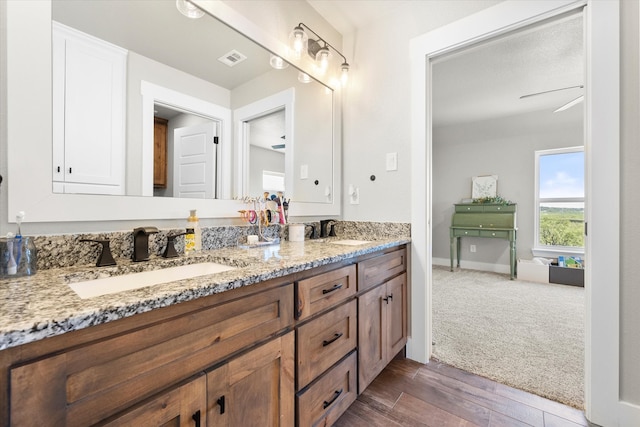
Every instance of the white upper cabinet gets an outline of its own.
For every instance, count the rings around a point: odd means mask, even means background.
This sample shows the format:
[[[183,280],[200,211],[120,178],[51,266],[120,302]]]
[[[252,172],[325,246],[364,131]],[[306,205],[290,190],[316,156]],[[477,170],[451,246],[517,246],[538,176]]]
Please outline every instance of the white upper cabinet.
[[[53,176],[54,190],[67,193],[124,194],[125,146],[125,100],[127,51],[121,48],[60,24],[53,22]]]

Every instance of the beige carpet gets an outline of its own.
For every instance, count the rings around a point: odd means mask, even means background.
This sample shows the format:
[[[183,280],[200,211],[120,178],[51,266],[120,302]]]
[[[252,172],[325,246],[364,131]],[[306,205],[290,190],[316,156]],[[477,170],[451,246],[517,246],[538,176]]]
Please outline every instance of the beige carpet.
[[[447,267],[433,266],[433,310],[434,356],[440,361],[513,387],[527,391],[583,410],[584,354],[584,321],[585,307],[584,288],[564,285],[532,283],[517,280],[511,281],[508,275],[460,269],[451,273]]]

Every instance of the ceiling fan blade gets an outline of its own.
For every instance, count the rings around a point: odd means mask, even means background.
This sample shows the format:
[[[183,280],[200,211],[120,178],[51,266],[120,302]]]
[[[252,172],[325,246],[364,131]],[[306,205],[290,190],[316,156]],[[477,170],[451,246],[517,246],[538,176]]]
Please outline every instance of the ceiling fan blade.
[[[584,95],[582,95],[578,97],[560,107],[553,112],[555,113],[560,112],[566,110],[575,105],[576,105],[584,100]]]
[[[539,95],[555,92],[569,89],[580,88],[584,88],[584,85],[575,85],[577,86],[572,86],[544,91],[520,96],[520,99],[522,99]]]

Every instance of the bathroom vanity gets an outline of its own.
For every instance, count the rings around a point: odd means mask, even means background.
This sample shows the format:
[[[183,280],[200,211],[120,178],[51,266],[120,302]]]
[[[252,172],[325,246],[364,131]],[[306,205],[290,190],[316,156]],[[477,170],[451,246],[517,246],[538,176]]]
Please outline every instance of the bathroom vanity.
[[[277,246],[250,249],[228,248],[205,251],[204,256],[232,263],[238,268],[222,273],[81,300],[65,282],[83,277],[78,271],[51,270],[23,280],[2,281],[3,298],[15,298],[3,315],[0,388],[2,425],[164,425],[174,421],[176,425],[283,426],[331,425],[404,346],[407,338],[407,294],[408,238],[396,238],[345,246],[328,241],[284,242]]]

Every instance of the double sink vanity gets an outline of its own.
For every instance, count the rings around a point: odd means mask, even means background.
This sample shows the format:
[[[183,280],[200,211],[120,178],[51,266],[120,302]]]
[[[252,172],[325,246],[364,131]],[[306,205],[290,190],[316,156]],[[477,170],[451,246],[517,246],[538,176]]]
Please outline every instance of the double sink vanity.
[[[0,294],[5,302],[0,318],[1,402],[4,425],[166,425],[224,425],[235,426],[266,425],[331,425],[407,343],[407,299],[408,237],[379,237],[375,240],[338,238],[289,242],[255,248],[227,247],[203,251],[193,256],[166,259],[158,257],[140,264],[121,260],[113,267],[72,267],[43,270],[30,277],[0,280]]]
[[[238,227],[220,227],[203,238],[204,252],[165,260],[157,255],[147,262],[131,262],[131,232],[109,237],[117,266],[95,267],[95,245],[80,243],[81,236],[37,238],[38,273],[34,276],[0,280],[0,425],[99,425],[288,426],[331,425],[406,344],[409,224],[367,223],[356,233],[337,233],[340,237],[251,248],[237,247]],[[190,198],[187,206],[203,218],[222,221],[237,217],[243,195],[253,194],[251,175],[265,168],[250,161],[251,145],[241,131],[251,119],[278,110],[284,117],[283,171],[290,217],[338,217],[341,213],[341,91],[320,80],[309,58],[296,59],[287,70],[270,68],[271,56],[288,52],[284,42],[256,26],[222,0],[193,1],[209,14],[201,20],[186,20],[171,2],[55,1],[26,6],[24,2],[6,2],[7,85],[12,88],[7,97],[8,185],[7,212],[26,211],[30,227],[56,225],[56,230],[94,229],[121,221],[155,221],[165,229],[186,217],[185,200],[174,186],[156,190],[153,178],[155,154],[153,120],[159,105],[213,119],[220,134],[212,183],[205,198]],[[61,46],[71,46],[72,36],[62,44],[51,34],[54,21],[127,50],[126,97],[123,112],[94,116],[97,124],[117,126],[113,143],[125,151],[112,160],[118,167],[118,183],[80,182],[79,164],[97,170],[104,156],[76,159],[69,128],[93,126],[87,121],[73,122],[61,95],[57,81],[68,81],[76,57],[59,55]],[[214,60],[233,48],[249,54],[247,61],[230,71]],[[173,65],[191,63],[178,56],[193,44],[204,65],[191,70],[179,70]],[[259,73],[248,82],[205,81],[201,74],[238,78],[242,66]],[[157,35],[196,34],[194,42],[181,38],[179,48],[172,50]],[[151,51],[162,45],[166,61],[150,56],[143,41],[119,39],[133,34],[144,36]],[[112,16],[117,18],[111,34],[90,34]],[[22,126],[35,116],[52,118],[36,126]],[[312,83],[300,82],[299,75],[311,69]],[[230,233],[232,244],[219,244],[221,233]],[[207,41],[232,42],[230,46],[204,46]],[[160,33],[144,30],[156,19]],[[168,19],[177,20],[172,32],[166,33]],[[76,105],[74,111],[87,112],[86,105]],[[104,87],[89,80],[87,87]],[[161,230],[155,238],[167,239]]]

